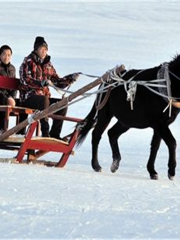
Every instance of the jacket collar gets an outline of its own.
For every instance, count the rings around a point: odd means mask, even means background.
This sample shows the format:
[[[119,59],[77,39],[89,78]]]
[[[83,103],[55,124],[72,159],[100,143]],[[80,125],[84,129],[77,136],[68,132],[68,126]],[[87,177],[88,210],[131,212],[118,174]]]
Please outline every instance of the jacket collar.
[[[32,51],[30,55],[32,59],[37,65],[43,65],[48,63],[49,61],[50,63],[50,58],[52,58],[48,55],[47,54],[44,60],[43,60],[39,57],[35,51],[33,51],[33,53]]]
[[[10,63],[6,64],[1,61],[0,60],[0,65],[4,68],[8,68],[10,65]]]

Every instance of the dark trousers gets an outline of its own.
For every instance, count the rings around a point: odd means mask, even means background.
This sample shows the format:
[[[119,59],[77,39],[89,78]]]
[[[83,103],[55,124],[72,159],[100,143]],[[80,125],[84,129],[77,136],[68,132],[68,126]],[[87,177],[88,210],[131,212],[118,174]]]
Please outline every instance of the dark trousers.
[[[4,129],[5,114],[4,112],[0,112],[0,129]],[[7,98],[4,94],[0,92],[0,105],[7,105]]]
[[[22,107],[25,107],[35,109],[42,110],[49,107],[50,105],[55,103],[58,101],[60,101],[60,99],[53,98],[49,98],[46,96],[37,95],[33,95],[26,99],[25,101],[22,105]],[[41,126],[42,135],[45,136],[49,131],[50,130],[50,136],[57,138],[58,138],[60,134],[62,129],[63,121],[61,120],[55,120],[54,118],[53,123],[51,129],[51,131],[49,125],[48,121],[48,117],[46,117],[40,120]],[[65,116],[67,111],[67,107],[56,112],[55,114]],[[28,117],[25,115],[21,115],[20,118],[20,123]],[[23,133],[25,132],[23,130],[18,133],[24,134]]]

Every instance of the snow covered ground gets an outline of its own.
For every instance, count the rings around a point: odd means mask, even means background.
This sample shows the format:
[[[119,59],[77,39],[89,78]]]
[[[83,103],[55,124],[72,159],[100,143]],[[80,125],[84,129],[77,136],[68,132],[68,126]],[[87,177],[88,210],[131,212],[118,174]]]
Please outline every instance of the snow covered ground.
[[[103,170],[102,174],[93,172],[90,165],[91,153],[91,133],[87,138],[82,147],[77,149],[75,156],[70,157],[65,169],[49,168],[38,165],[20,165],[0,163],[0,239],[7,239],[46,239],[130,239],[180,239],[180,168],[178,163],[175,181],[169,181],[167,177],[167,168],[168,152],[166,146],[162,143],[157,159],[156,168],[159,174],[159,181],[150,181],[146,168],[152,133],[152,129],[140,130],[132,129],[119,139],[123,159],[118,173],[112,174],[109,169],[112,160],[107,135],[104,133],[100,146],[99,157]],[[170,61],[180,50],[179,36],[180,8],[180,1],[121,1],[117,2],[99,1],[67,1],[51,2],[38,0],[34,2],[16,1],[6,2],[0,1],[0,45],[9,44],[13,50],[13,58],[12,63],[16,66],[18,75],[18,69],[24,57],[32,51],[35,36],[44,36],[49,45],[49,53],[52,57],[52,61],[61,76],[75,72],[81,72],[96,75],[101,75],[109,69],[122,62],[127,68],[146,68],[155,66],[165,61]],[[91,108],[95,95],[68,108],[68,115],[84,118]],[[171,127],[178,144],[177,159],[180,159],[180,129],[179,117]],[[81,76],[70,90],[76,90],[94,79]],[[0,150],[0,158],[14,157],[16,153]],[[46,160],[59,160],[59,154],[51,153],[46,156]],[[73,129],[73,124],[64,124],[64,134]],[[56,92],[52,90],[52,95],[58,97]]]

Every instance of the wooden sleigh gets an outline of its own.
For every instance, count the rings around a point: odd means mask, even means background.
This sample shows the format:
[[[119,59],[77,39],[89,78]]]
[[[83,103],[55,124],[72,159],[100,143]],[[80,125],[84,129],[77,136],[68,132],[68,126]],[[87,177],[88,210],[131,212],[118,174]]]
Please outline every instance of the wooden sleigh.
[[[67,136],[68,142],[64,141],[53,138],[45,138],[39,136],[39,121],[36,121],[29,125],[28,129],[24,137],[20,137],[19,135],[11,135],[7,138],[0,142],[0,149],[9,150],[16,150],[17,154],[12,162],[20,163],[24,162],[25,155],[27,163],[34,162],[38,163],[37,159],[46,154],[50,152],[56,152],[61,153],[60,161],[56,162],[50,162],[43,161],[44,165],[60,167],[64,167],[70,155],[74,153],[73,149],[75,145],[78,134],[78,127],[75,127],[74,131]],[[4,132],[8,131],[9,127],[9,121],[10,117],[16,117],[16,125],[20,124],[19,123],[19,118],[20,114],[27,114],[27,115],[35,113],[35,109],[26,108],[16,105],[15,107],[10,106],[6,105],[0,105],[0,111],[5,113],[5,117]],[[19,79],[9,78],[0,76],[0,88],[19,90]],[[76,123],[82,120],[81,119],[70,117],[65,117],[53,114],[50,114],[49,117],[53,119],[57,119],[65,121],[70,121]],[[17,98],[17,104],[20,103]]]
[[[26,155],[26,162],[29,163],[31,162],[38,163],[37,159],[46,154],[50,152],[55,152],[62,153],[59,161],[58,162],[46,161],[41,161],[41,160],[38,162],[47,166],[64,167],[70,155],[74,155],[74,153],[73,149],[75,145],[77,137],[78,137],[78,127],[75,128],[74,131],[67,136],[67,141],[60,140],[53,138],[48,138],[36,136],[33,136],[35,131],[36,131],[38,124],[37,120],[29,126],[26,134],[24,137],[20,137],[17,135],[11,136],[0,142],[0,149],[13,150],[17,150],[18,152],[13,162],[16,163],[21,163],[25,162],[23,160]],[[65,121],[79,122],[81,120],[76,118],[68,117],[63,117],[61,118]]]
[[[56,139],[48,138],[41,138],[33,135],[37,128],[39,120],[47,116],[54,118],[56,117],[63,118],[64,121],[72,121],[76,123],[80,122],[81,119],[69,117],[64,117],[53,114],[60,109],[64,107],[70,103],[72,104],[74,99],[82,95],[88,91],[104,82],[108,83],[111,76],[111,72],[106,72],[106,73],[92,82],[72,93],[67,97],[64,98],[60,101],[52,105],[40,112],[35,112],[35,110],[31,109],[22,108],[18,106],[14,107],[4,106],[0,106],[0,111],[4,111],[6,114],[5,122],[6,120],[6,128],[4,133],[0,135],[0,149],[13,150],[17,150],[16,162],[22,163],[24,157],[27,153],[27,162],[34,161],[45,154],[49,152],[58,152],[62,153],[62,157],[60,158],[59,162],[48,162],[44,165],[51,166],[60,167],[64,167],[69,157],[73,153],[73,149],[76,143],[79,131],[79,126],[77,123],[73,132],[68,135],[69,139],[68,142],[60,141]],[[0,76],[0,88],[11,89],[18,89],[19,83],[19,79],[14,79]],[[27,126],[29,126],[24,138],[18,139],[13,138],[13,134]],[[32,118],[32,122],[27,119],[20,123],[18,123],[18,116],[22,113],[33,114]],[[9,129],[8,126],[9,117],[12,115],[16,116],[17,120],[17,125]],[[120,74],[123,69],[123,65],[112,69],[117,75]]]

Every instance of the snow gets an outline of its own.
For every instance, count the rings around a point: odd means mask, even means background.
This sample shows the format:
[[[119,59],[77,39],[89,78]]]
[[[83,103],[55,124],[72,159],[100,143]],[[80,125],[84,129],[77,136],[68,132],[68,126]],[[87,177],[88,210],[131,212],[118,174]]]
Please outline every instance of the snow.
[[[168,150],[163,142],[157,156],[156,167],[159,174],[159,181],[150,181],[146,168],[152,134],[152,129],[140,130],[132,129],[119,139],[122,157],[120,168],[115,174],[110,173],[111,152],[106,133],[105,132],[100,144],[99,159],[103,169],[103,173],[95,173],[90,167],[91,153],[91,133],[87,138],[83,145],[76,150],[75,156],[71,156],[64,169],[50,168],[39,165],[32,165],[0,163],[0,238],[5,239],[133,239],[180,239],[180,169],[178,163],[175,181],[170,181],[167,177]],[[146,68],[158,65],[165,61],[170,61],[179,51],[179,39],[180,5],[179,1],[111,1],[64,1],[54,2],[37,0],[36,2],[17,1],[5,2],[1,1],[0,16],[1,29],[0,44],[9,44],[13,50],[13,57],[12,62],[16,67],[18,77],[18,69],[24,57],[30,53],[36,36],[44,36],[49,45],[49,53],[52,57],[52,61],[61,76],[75,72],[81,72],[100,76],[116,65],[122,63],[128,68]],[[69,107],[68,115],[83,118],[91,109],[95,96],[89,98]],[[177,153],[177,160],[179,160],[179,144],[180,140],[179,117],[171,127],[178,144]],[[70,90],[76,90],[95,79],[81,76]],[[15,156],[15,152],[0,150],[1,158],[11,158]],[[60,155],[56,153],[51,153],[41,159],[59,161]],[[65,123],[63,133],[73,130],[74,124]],[[52,90],[52,95],[58,97],[58,93]]]

